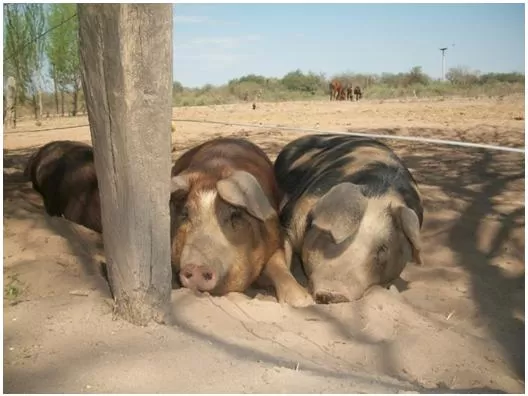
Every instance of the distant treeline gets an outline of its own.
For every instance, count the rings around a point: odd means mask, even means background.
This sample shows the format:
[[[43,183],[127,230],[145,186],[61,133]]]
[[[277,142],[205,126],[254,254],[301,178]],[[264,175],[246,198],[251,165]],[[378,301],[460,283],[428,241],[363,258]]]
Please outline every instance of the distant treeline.
[[[360,86],[363,91],[363,98],[385,99],[403,97],[462,96],[499,96],[524,92],[524,73],[490,73],[482,74],[464,67],[451,68],[446,74],[446,81],[434,80],[422,71],[422,67],[416,66],[406,73],[363,74],[345,73],[329,77],[321,74],[305,73],[299,70],[293,71],[280,78],[269,78],[259,75],[251,74],[232,80],[221,86],[205,85],[200,88],[189,88],[176,81],[173,85],[173,105],[179,106],[208,105],[234,103],[246,100],[255,101],[322,100],[325,96],[329,99],[329,83],[334,79]]]
[[[421,71],[421,67],[415,67],[407,73],[373,75],[345,73],[329,77],[313,73],[304,73],[299,70],[291,72],[280,78],[272,78],[251,74],[232,80],[221,86],[205,85],[200,88],[188,88],[177,82],[173,82],[173,106],[193,106],[237,103],[243,101],[262,101],[329,100],[329,82],[335,79],[362,87],[364,99],[413,98],[461,96],[475,97],[500,96],[524,93],[524,73],[492,73],[480,74],[461,67],[451,68],[446,75],[447,81],[434,80]],[[44,117],[57,114],[57,104],[56,95],[44,92],[42,96],[42,101]],[[74,90],[66,86],[61,95],[61,104],[66,103],[65,115],[71,114]],[[81,88],[77,95],[79,113],[85,114],[84,96]],[[32,106],[24,106],[18,114],[29,115],[33,112]]]

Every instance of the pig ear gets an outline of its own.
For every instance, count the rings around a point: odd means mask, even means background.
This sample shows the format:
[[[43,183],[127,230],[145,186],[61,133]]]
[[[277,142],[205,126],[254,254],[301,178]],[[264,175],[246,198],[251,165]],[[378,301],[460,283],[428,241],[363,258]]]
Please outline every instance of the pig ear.
[[[423,264],[421,256],[420,226],[418,217],[415,212],[411,209],[404,206],[400,206],[395,209],[395,215],[400,224],[403,231],[406,236],[411,244],[412,248],[412,253],[414,262],[419,265]]]
[[[189,183],[188,179],[184,176],[183,175],[180,175],[172,177],[171,182],[171,194],[184,195],[188,194],[189,188]]]
[[[251,215],[262,221],[265,221],[277,215],[275,210],[271,205],[266,195],[262,189],[259,183],[254,176],[247,172],[243,171],[236,171],[230,176],[217,182],[216,187],[221,198],[225,201],[234,206],[245,208]]]
[[[312,224],[322,230],[329,232],[336,244],[341,243],[356,231],[363,216],[367,202],[358,185],[351,183],[342,183],[335,186],[319,199],[312,212]]]

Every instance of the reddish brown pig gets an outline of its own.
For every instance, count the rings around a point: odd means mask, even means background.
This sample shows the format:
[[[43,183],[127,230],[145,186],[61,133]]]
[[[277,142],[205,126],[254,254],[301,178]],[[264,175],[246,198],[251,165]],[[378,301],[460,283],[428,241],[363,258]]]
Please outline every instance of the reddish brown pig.
[[[102,232],[99,193],[94,163],[92,147],[84,143],[71,141],[54,141],[43,146],[29,158],[24,173],[31,181],[34,189],[42,196],[46,212],[51,216],[63,217],[69,220],[98,232]]]
[[[283,247],[283,237],[277,212],[280,195],[273,173],[272,163],[261,149],[245,139],[218,138],[200,145],[188,151],[177,160],[172,169],[170,208],[171,216],[172,265],[174,274],[178,274],[181,284],[185,287],[217,295],[223,295],[230,292],[243,292],[262,274],[273,283],[279,301],[298,307],[314,304],[312,297],[293,277],[286,263]]]

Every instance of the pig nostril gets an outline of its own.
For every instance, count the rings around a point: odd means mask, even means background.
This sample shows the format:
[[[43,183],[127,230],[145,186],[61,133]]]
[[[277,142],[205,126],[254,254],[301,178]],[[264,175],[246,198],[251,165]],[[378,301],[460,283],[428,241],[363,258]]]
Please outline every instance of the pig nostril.
[[[212,273],[210,272],[207,272],[203,273],[203,278],[207,281],[211,280],[213,277]]]

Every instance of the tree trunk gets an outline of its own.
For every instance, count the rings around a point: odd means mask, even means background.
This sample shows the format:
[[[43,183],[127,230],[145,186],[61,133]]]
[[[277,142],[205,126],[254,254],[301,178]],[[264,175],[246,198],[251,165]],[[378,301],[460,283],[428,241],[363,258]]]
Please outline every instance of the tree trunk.
[[[38,120],[38,103],[37,94],[33,94],[32,97],[32,102],[34,113],[35,120]]]
[[[7,115],[7,124],[9,127],[16,128],[16,116],[17,94],[17,82],[15,78],[10,75],[7,79],[7,94],[5,98],[7,103],[5,107]],[[6,121],[4,117],[4,126]]]
[[[39,88],[38,95],[38,120],[42,120],[43,110],[42,93],[40,89]]]
[[[72,116],[76,116],[77,112],[77,97],[78,91],[76,87],[75,87],[73,92],[72,95]]]
[[[35,46],[36,55],[35,59],[37,60],[36,69],[36,75],[37,73],[36,80],[37,78],[36,87],[36,92],[37,92],[35,100],[35,105],[37,109],[36,118],[37,121],[41,121],[43,112],[42,101],[42,88],[43,84],[42,83],[41,68],[39,60],[39,54],[38,45]]]
[[[53,72],[54,94],[56,107],[56,113],[58,116],[59,112],[59,99],[57,85],[57,78],[55,70]]]
[[[170,182],[172,55],[172,9],[170,4],[118,4],[112,5],[78,4],[81,67],[101,200],[103,234],[109,279],[118,314],[135,324],[144,325],[153,320],[164,323],[169,312],[171,287],[169,210]]]
[[[61,89],[61,112],[63,118],[64,116],[64,91],[65,90]]]
[[[79,80],[76,78],[73,85],[72,105],[72,116],[76,116],[78,111],[78,95],[80,87],[79,86]]]

